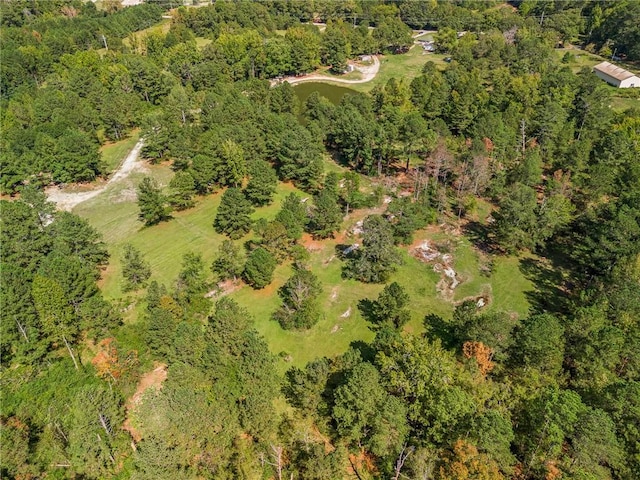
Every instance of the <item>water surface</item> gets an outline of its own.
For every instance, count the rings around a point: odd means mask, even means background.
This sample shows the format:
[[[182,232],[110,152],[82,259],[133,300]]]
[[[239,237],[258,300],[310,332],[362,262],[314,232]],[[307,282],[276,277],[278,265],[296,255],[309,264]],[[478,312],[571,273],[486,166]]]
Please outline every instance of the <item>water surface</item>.
[[[318,92],[321,96],[325,97],[334,104],[339,104],[343,97],[347,94],[354,94],[358,92],[350,88],[321,82],[305,82],[293,86],[294,90],[302,105],[306,102],[307,98],[314,92]]]

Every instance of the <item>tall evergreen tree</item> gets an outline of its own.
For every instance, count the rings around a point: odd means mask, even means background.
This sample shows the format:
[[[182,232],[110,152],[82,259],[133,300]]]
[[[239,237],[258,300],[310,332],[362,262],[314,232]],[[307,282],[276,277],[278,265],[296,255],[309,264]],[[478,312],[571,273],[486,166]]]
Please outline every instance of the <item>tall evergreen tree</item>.
[[[146,226],[151,226],[169,218],[169,214],[166,204],[166,199],[154,180],[149,177],[144,177],[138,188],[138,205],[140,210],[139,219],[144,222]]]
[[[260,247],[251,252],[248,257],[245,265],[243,274],[246,281],[253,287],[257,289],[261,289],[270,284],[273,278],[273,273],[277,264],[276,259],[266,250]]]
[[[283,302],[282,307],[274,313],[274,319],[278,321],[283,329],[308,329],[317,323],[320,318],[321,314],[317,300],[318,295],[322,292],[322,288],[317,276],[308,270],[300,269],[295,272],[279,290],[278,294],[281,298]]]
[[[252,206],[239,189],[235,188],[230,188],[225,191],[222,197],[220,205],[218,209],[214,223],[215,232],[228,235],[232,239],[237,239],[245,235],[251,229],[252,221],[250,217],[254,210]]]
[[[311,217],[311,230],[314,235],[319,238],[324,238],[333,237],[335,231],[339,229],[342,219],[342,212],[337,202],[337,198],[324,188],[319,194],[314,197],[314,208]]]
[[[150,264],[144,259],[140,250],[130,244],[125,244],[122,257],[121,258],[122,265],[123,285],[123,291],[128,291],[143,287],[151,275],[151,271]]]
[[[363,221],[362,246],[354,251],[348,259],[343,271],[345,276],[365,282],[384,283],[395,270],[401,259],[394,245],[393,232],[388,222],[379,215],[370,215]]]
[[[240,256],[240,251],[231,240],[225,239],[220,246],[218,250],[218,255],[212,264],[211,268],[213,273],[221,280],[226,280],[231,279],[235,280],[242,274],[244,266],[244,259]]]
[[[193,198],[196,192],[196,187],[194,179],[190,172],[186,172],[180,171],[174,176],[169,185],[172,190],[169,201],[176,210],[184,210],[193,207],[195,204]]]
[[[270,203],[275,192],[277,184],[277,176],[275,171],[266,161],[260,160],[256,160],[249,165],[249,181],[244,191],[246,197],[256,206],[262,206]]]
[[[276,216],[276,220],[285,226],[289,239],[297,240],[301,237],[308,221],[307,214],[307,209],[301,198],[296,193],[290,193],[283,201],[281,209]]]

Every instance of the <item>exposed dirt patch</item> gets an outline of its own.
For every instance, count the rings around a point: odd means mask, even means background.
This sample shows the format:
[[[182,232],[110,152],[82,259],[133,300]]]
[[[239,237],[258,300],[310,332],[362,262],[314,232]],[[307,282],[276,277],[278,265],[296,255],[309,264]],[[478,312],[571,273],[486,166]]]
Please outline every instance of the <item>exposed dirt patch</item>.
[[[122,428],[130,433],[131,437],[137,444],[141,439],[141,433],[135,429],[131,422],[131,414],[140,403],[145,392],[150,388],[154,388],[158,390],[162,387],[162,383],[166,380],[167,376],[166,364],[156,363],[155,367],[152,371],[148,372],[141,377],[139,381],[135,393],[126,401],[126,418]],[[135,450],[135,444],[132,443],[132,446]]]
[[[338,296],[338,290],[339,290],[338,286],[334,286],[336,287],[333,287],[331,292],[330,299],[333,303],[334,302],[337,300]]]
[[[112,263],[110,263],[106,266],[101,268],[100,275],[100,277],[97,282],[97,286],[102,290],[105,284],[107,278],[108,278],[112,276],[115,269]]]
[[[460,284],[462,280],[453,267],[453,256],[449,253],[444,253],[435,243],[425,240],[418,245],[410,250],[410,253],[419,260],[433,265],[433,270],[440,274],[441,279],[436,286],[436,290],[440,293],[443,298],[449,301],[453,300],[455,288]]]
[[[123,190],[118,194],[112,197],[110,200],[113,204],[114,203],[134,202],[137,198],[137,193],[136,189],[132,188],[128,188]]]
[[[301,236],[300,242],[310,253],[322,251],[325,246],[322,241],[314,240],[310,234],[306,233]]]
[[[378,473],[376,468],[375,461],[372,454],[368,453],[363,449],[357,454],[350,454],[349,457],[350,467],[348,468],[348,472],[350,476],[356,476],[361,479],[359,472],[366,471],[374,475]]]
[[[262,289],[255,290],[255,294],[257,295],[265,298],[269,298],[275,295],[277,290],[279,287],[275,285],[275,282],[273,282],[268,285]]]
[[[242,288],[243,284],[240,280],[227,280],[217,284],[215,289],[211,290],[205,294],[205,298],[217,298],[225,296],[230,294]]]
[[[479,311],[480,310],[484,309],[491,305],[493,299],[492,292],[492,288],[490,284],[486,284],[488,285],[483,286],[480,295],[470,296],[466,297],[454,303],[457,306],[468,301],[473,301],[476,305]]]
[[[329,454],[335,450],[335,446],[331,443],[330,438],[322,434],[319,430],[316,424],[314,423],[311,428],[314,436],[324,444],[325,448],[325,453]]]

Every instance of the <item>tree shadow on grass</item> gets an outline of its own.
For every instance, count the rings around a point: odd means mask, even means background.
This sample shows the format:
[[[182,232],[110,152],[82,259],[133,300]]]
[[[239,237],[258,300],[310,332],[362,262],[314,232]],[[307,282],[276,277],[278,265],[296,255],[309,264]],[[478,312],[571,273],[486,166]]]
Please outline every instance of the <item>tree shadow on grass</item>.
[[[430,340],[433,341],[437,339],[441,340],[443,346],[448,349],[452,349],[456,346],[456,342],[452,332],[452,328],[451,324],[438,315],[433,314],[429,314],[424,317],[423,323],[425,328],[425,337]]]
[[[377,324],[377,321],[374,312],[375,305],[375,301],[366,298],[362,298],[358,303],[358,308],[365,320],[373,324]]]
[[[486,254],[496,254],[503,253],[502,249],[496,244],[489,234],[490,230],[489,226],[481,224],[480,222],[474,221],[469,221],[464,227],[464,233],[474,245],[477,248]]]
[[[354,350],[360,353],[361,358],[365,361],[372,362],[375,360],[376,353],[377,353],[376,349],[371,346],[373,345],[363,341],[360,340],[356,341],[352,341],[349,346]]]
[[[525,293],[533,309],[537,313],[541,313],[546,312],[564,314],[569,311],[569,298],[564,288],[564,279],[559,266],[556,265],[552,262],[534,258],[524,258],[520,260],[519,269],[527,279],[534,283],[536,289]]]

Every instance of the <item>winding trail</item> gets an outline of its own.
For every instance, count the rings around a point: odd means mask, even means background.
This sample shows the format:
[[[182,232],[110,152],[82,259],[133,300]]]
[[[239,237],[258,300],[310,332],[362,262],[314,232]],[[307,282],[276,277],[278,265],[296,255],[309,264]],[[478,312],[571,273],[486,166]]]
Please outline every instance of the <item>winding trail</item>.
[[[379,71],[380,67],[380,63],[377,56],[372,56],[373,64],[369,66],[362,66],[356,67],[356,70],[362,73],[363,78],[355,80],[344,79],[314,74],[303,76],[291,76],[278,80],[272,80],[271,83],[272,86],[285,82],[287,82],[292,85],[305,82],[323,82],[332,83],[355,84],[367,83],[375,78]]]
[[[129,176],[130,173],[136,169],[138,157],[143,146],[143,140],[141,139],[136,144],[118,168],[105,184],[92,190],[80,192],[66,192],[58,186],[48,187],[45,192],[49,201],[55,203],[59,210],[63,210],[70,211],[79,204],[97,196],[105,191],[111,184]]]

